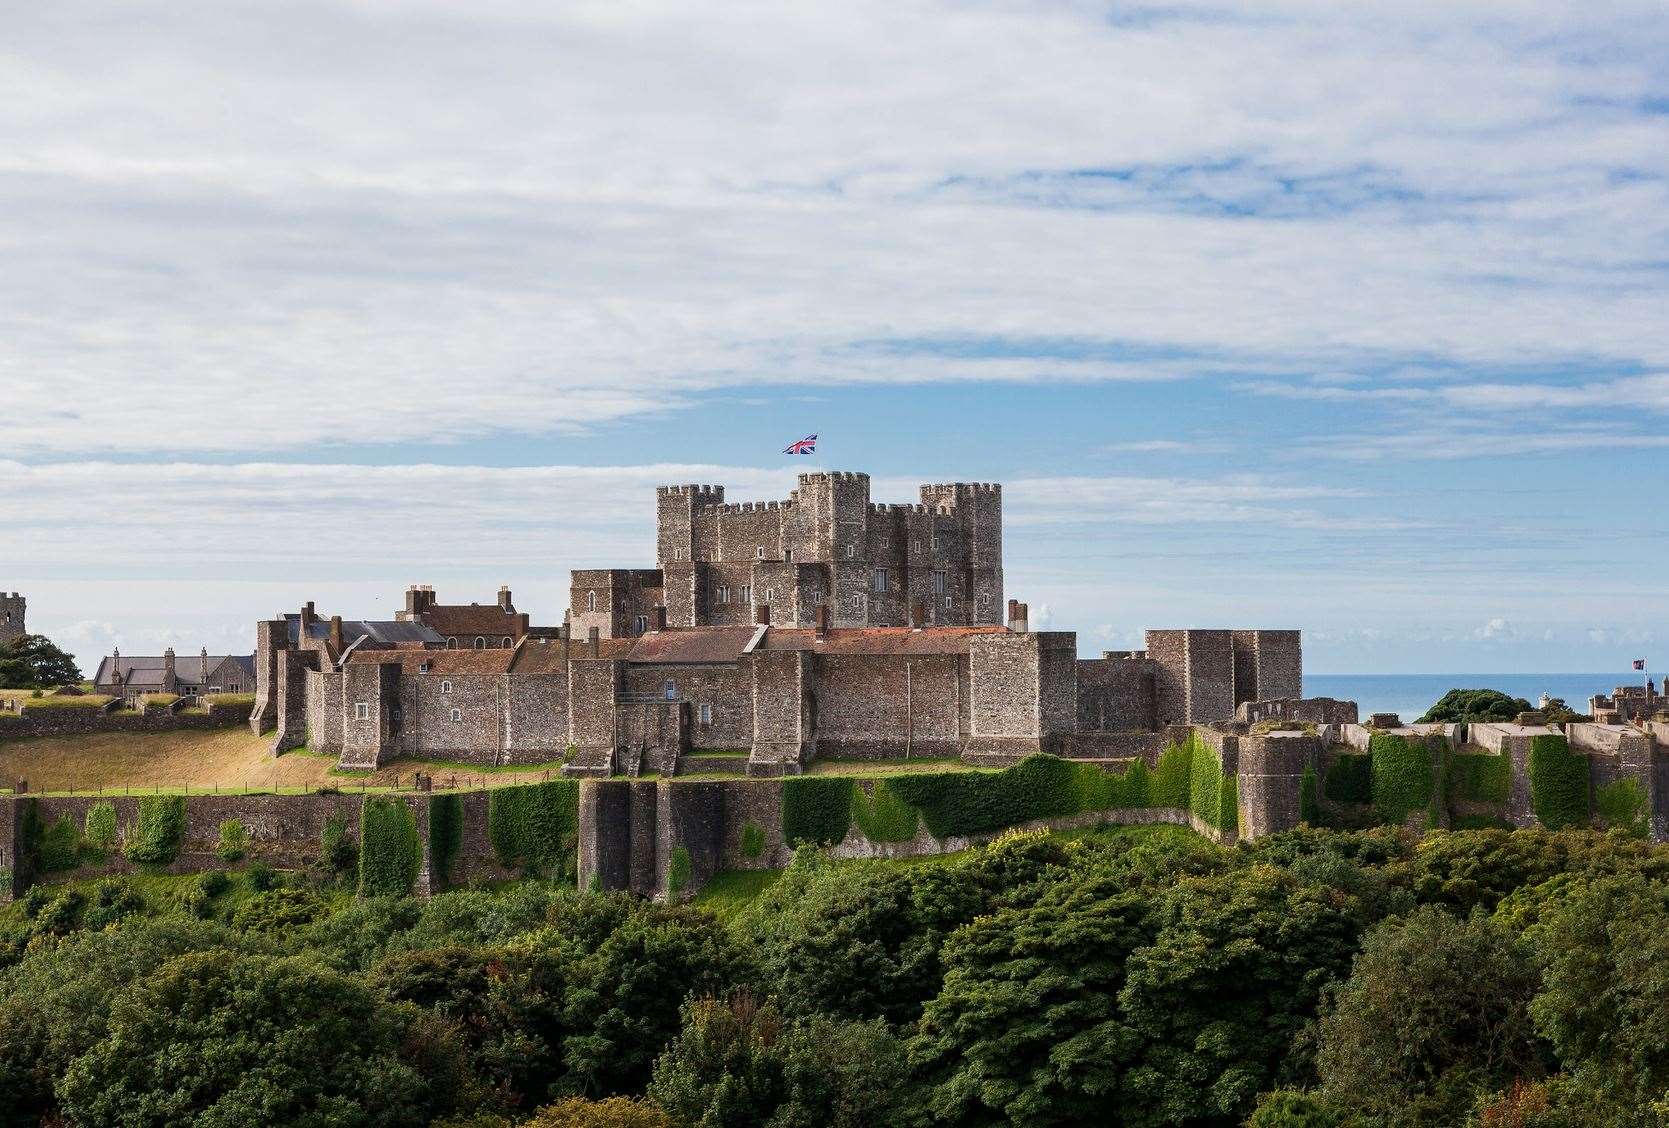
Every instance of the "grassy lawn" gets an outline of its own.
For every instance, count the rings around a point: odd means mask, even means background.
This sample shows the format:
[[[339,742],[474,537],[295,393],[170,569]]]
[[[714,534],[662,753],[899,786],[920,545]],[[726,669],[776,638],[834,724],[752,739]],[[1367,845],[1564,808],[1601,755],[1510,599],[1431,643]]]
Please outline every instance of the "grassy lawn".
[[[870,776],[957,771],[995,771],[1000,769],[988,769],[971,766],[954,757],[946,758],[920,758],[892,760],[858,760],[824,759],[814,760],[803,769],[806,775]]]

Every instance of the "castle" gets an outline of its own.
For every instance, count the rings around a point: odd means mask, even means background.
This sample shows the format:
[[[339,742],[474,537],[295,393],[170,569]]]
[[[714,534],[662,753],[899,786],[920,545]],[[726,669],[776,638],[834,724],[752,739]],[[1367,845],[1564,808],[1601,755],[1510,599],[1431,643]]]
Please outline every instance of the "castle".
[[[16,641],[27,634],[25,622],[26,600],[21,594],[0,592],[0,646],[4,646]]]
[[[1084,757],[1129,756],[1158,746],[1168,726],[1230,721],[1243,704],[1301,698],[1302,658],[1298,631],[1160,630],[1147,632],[1147,649],[1080,660],[1073,631],[1030,631],[1026,605],[1003,597],[1001,487],[983,483],[922,485],[919,505],[875,505],[862,473],[804,473],[786,502],[724,504],[722,486],[667,486],[657,490],[657,568],[574,571],[568,620],[560,627],[532,627],[503,589],[496,605],[440,605],[429,587],[412,587],[396,620],[379,622],[320,616],[312,604],[257,625],[255,731],[274,729],[277,750],[306,745],[360,768],[403,756],[496,765],[566,760],[567,773],[591,776],[679,773],[695,758],[765,776],[798,774],[814,758],[954,757],[995,766],[1041,751]],[[1316,706],[1331,720],[1337,716],[1344,703]]]

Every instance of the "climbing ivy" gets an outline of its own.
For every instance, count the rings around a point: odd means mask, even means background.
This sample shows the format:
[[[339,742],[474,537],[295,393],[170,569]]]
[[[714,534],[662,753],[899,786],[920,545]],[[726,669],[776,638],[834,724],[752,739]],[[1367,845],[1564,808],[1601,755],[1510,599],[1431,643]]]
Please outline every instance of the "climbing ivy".
[[[1529,758],[1532,809],[1543,826],[1551,830],[1586,825],[1589,821],[1589,770],[1587,757],[1571,752],[1565,736],[1554,734],[1532,736]]]
[[[216,852],[222,861],[230,863],[244,858],[248,843],[247,831],[241,821],[234,817],[221,822],[219,826],[219,837]]]
[[[1595,807],[1608,829],[1618,829],[1632,837],[1645,838],[1649,829],[1647,815],[1647,794],[1636,779],[1624,777],[1595,790]]]
[[[785,841],[791,846],[803,843],[823,844],[838,842],[845,836],[851,821],[853,783],[850,779],[834,777],[794,777],[785,780],[782,789],[782,828]]]
[[[37,823],[33,824],[37,832],[34,837],[33,848],[36,868],[41,872],[51,872],[72,869],[79,864],[81,852],[81,836],[74,823],[68,816],[62,816],[43,828]]]
[[[453,794],[431,796],[428,803],[430,866],[431,873],[444,881],[450,879],[452,866],[462,846],[463,797]]]
[[[860,785],[851,788],[851,821],[871,842],[904,842],[915,838],[919,824],[919,812],[902,798],[885,778],[874,781],[871,793],[867,794]]]
[[[748,821],[743,826],[740,839],[740,849],[743,856],[750,859],[754,859],[762,856],[765,846],[765,832],[756,822]]]
[[[1372,759],[1371,755],[1345,754],[1337,757],[1326,771],[1322,791],[1328,800],[1341,803],[1366,803],[1372,801]]]
[[[1504,804],[1510,800],[1511,758],[1504,754],[1454,754],[1449,760],[1449,793],[1451,798],[1463,801]]]
[[[1430,807],[1434,792],[1434,782],[1431,751],[1423,739],[1409,740],[1397,734],[1374,732],[1369,740],[1372,777],[1372,798],[1379,820],[1391,824],[1402,824],[1413,810]]]
[[[666,883],[668,894],[675,897],[687,887],[691,876],[691,858],[687,849],[681,846],[672,849]]]
[[[137,824],[128,838],[124,852],[126,857],[135,863],[165,865],[175,860],[184,833],[185,823],[185,802],[183,796],[147,796],[139,798]]]
[[[89,847],[102,853],[106,853],[115,849],[117,842],[117,817],[114,805],[110,800],[99,800],[90,805],[84,817],[84,840]]]
[[[360,824],[360,895],[365,896],[404,896],[410,893],[421,866],[421,848],[414,813],[405,801],[368,794],[363,800]]]
[[[1321,815],[1318,797],[1318,781],[1316,773],[1312,767],[1306,766],[1302,773],[1300,781],[1300,797],[1299,804],[1301,821],[1312,826],[1319,826],[1321,822]]]
[[[1233,776],[1225,777],[1218,754],[1208,745],[1190,735],[1190,796],[1189,809],[1203,821],[1219,830],[1232,834],[1237,833],[1239,824],[1237,780]]]
[[[490,795],[488,809],[488,835],[496,856],[504,866],[520,868],[526,874],[538,876],[569,876],[575,867],[578,829],[578,780],[558,780],[544,783],[495,789]]]

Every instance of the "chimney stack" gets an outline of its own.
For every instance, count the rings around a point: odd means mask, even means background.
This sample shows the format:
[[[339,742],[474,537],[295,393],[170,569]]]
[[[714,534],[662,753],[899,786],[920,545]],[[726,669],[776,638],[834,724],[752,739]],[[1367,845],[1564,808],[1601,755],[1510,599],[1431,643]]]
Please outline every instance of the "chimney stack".
[[[506,585],[500,587],[498,594],[498,604],[506,613],[510,613],[514,611],[512,600],[511,589]]]
[[[416,584],[408,585],[405,595],[405,610],[407,614],[415,615],[420,609],[420,589]]]
[[[342,619],[341,615],[332,615],[329,624],[329,645],[336,656],[340,656],[343,649],[343,640]]]
[[[650,622],[650,630],[656,632],[667,630],[667,608],[663,605],[656,605],[651,609]]]
[[[1009,618],[1008,629],[1016,633],[1027,633],[1029,629],[1029,610],[1027,604],[1014,600],[1009,600]]]
[[[200,649],[200,659],[199,684],[203,686],[207,685],[209,676],[208,653],[205,645]]]
[[[166,692],[172,692],[177,683],[176,670],[176,655],[172,647],[167,647],[164,652],[164,684],[162,688]]]
[[[770,605],[765,603],[755,605],[754,613],[754,620],[756,625],[768,626],[771,620]]]
[[[816,606],[815,612],[816,630],[815,637],[820,640],[826,638],[830,627],[830,610],[827,603],[821,603]]]
[[[304,643],[307,636],[307,631],[316,617],[314,601],[308,601],[302,606],[299,618],[302,639]]]

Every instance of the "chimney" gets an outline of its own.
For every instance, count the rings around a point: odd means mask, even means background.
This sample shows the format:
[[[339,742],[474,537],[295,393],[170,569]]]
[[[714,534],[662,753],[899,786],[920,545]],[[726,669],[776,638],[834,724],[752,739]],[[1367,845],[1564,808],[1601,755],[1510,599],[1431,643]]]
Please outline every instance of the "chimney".
[[[526,635],[530,629],[530,618],[529,613],[519,613],[517,616],[517,623],[520,634]]]
[[[925,606],[922,600],[916,599],[911,602],[910,609],[910,625],[913,630],[921,630],[925,624],[926,614]]]
[[[511,589],[507,585],[499,587],[498,596],[498,605],[507,613],[513,613],[514,609],[512,600]]]
[[[203,686],[207,686],[209,675],[208,652],[205,645],[200,649],[199,678],[199,684]]]
[[[1029,629],[1027,604],[1014,600],[1010,600],[1008,630],[1017,633],[1027,633]]]
[[[593,626],[589,628],[587,641],[588,645],[588,656],[592,658],[599,658],[600,650],[600,631],[598,627]]]
[[[329,627],[329,644],[335,655],[340,656],[343,649],[343,642],[342,619],[340,615],[331,615]]]
[[[420,589],[416,584],[408,585],[405,595],[405,610],[408,615],[415,615],[420,609]]]
[[[830,611],[827,603],[821,603],[816,606],[816,638],[820,640],[826,638],[830,627]]]
[[[172,646],[164,650],[164,691],[171,692],[177,683],[175,653]]]
[[[756,625],[761,625],[768,626],[771,620],[770,605],[765,603],[756,604],[754,611],[754,620]]]
[[[308,629],[316,617],[314,601],[308,601],[303,605],[299,616],[302,639],[305,643]]]
[[[656,632],[667,630],[667,608],[663,605],[657,605],[652,608],[650,618],[650,630]]]

